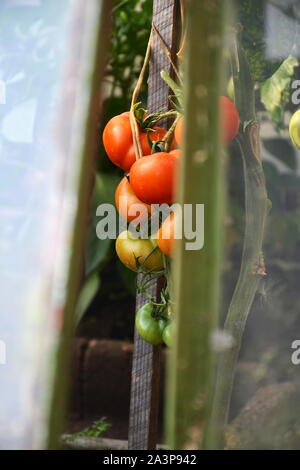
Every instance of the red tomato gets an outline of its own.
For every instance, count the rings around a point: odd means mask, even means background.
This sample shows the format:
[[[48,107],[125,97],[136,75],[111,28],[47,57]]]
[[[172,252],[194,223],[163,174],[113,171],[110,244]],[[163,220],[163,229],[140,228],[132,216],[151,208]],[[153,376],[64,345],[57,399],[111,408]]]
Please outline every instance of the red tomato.
[[[144,203],[139,199],[137,197],[134,193],[128,180],[126,176],[121,180],[118,186],[115,193],[115,200],[117,209],[120,214],[123,218],[129,222],[132,222],[135,218],[139,216],[143,217],[144,213],[146,214],[143,219],[139,220],[139,223],[147,219],[151,211],[151,206]],[[130,209],[133,205],[137,205],[144,207],[147,211],[140,211],[138,206],[136,208],[137,210],[136,214],[129,215]]]
[[[134,150],[132,134],[130,123],[129,111],[112,118],[107,124],[103,133],[103,142],[107,155],[114,164],[120,167],[125,171],[128,171],[136,159]],[[140,130],[139,133],[139,137],[143,155],[147,155],[151,153],[151,149],[148,142],[147,133]],[[154,127],[154,130],[149,133],[150,141],[161,141],[167,131],[159,127]]]
[[[169,153],[173,155],[178,158],[180,158],[182,153],[181,149],[173,149],[175,150],[171,150]]]
[[[234,139],[238,132],[240,123],[239,114],[233,102],[228,98],[222,95],[219,100],[220,110],[220,114],[222,122],[223,136],[225,143],[229,143]]]
[[[176,142],[178,146],[182,147],[183,135],[183,129],[184,121],[183,116],[181,116],[176,125],[174,133]]]
[[[173,151],[169,153],[162,152],[143,157],[136,161],[132,166],[130,172],[130,183],[134,192],[139,199],[148,204],[162,204],[164,203],[171,204],[173,200],[175,176],[178,162],[178,151]]]
[[[174,243],[174,213],[171,213],[164,221],[159,229],[157,233],[157,244],[161,251],[168,256],[172,256],[172,251]]]

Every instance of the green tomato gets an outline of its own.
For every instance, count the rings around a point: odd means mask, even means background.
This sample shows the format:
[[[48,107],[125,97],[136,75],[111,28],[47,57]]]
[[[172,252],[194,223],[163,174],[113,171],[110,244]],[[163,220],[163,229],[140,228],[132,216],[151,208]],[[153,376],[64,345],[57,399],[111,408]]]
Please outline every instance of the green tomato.
[[[163,341],[162,334],[166,326],[167,320],[154,318],[153,314],[154,312],[154,306],[152,303],[148,303],[139,309],[137,313],[135,323],[137,331],[141,338],[145,341],[149,343],[155,345],[160,345]]]
[[[300,148],[300,108],[299,110],[295,112],[291,118],[289,125],[289,131],[290,137],[294,145],[298,148]]]
[[[171,347],[173,340],[173,323],[171,322],[169,322],[165,327],[162,334],[162,339],[165,344],[169,347]]]

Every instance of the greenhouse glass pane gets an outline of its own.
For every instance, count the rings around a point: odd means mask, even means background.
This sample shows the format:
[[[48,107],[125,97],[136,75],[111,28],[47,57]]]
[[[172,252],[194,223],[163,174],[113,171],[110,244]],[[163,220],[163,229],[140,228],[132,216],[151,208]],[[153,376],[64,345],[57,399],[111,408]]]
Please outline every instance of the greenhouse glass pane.
[[[54,350],[62,318],[61,310],[56,307],[64,297],[64,289],[53,291],[53,280],[59,265],[57,249],[60,243],[62,234],[69,222],[66,216],[60,224],[65,201],[65,163],[55,141],[55,120],[59,110],[64,60],[69,32],[69,21],[75,2],[55,0],[5,0],[0,3],[0,210],[1,217],[0,238],[0,302],[1,306],[0,325],[0,375],[1,389],[0,412],[0,445],[2,449],[40,448],[46,439],[47,406],[51,390],[50,384]],[[68,195],[69,213],[72,214],[72,198]],[[60,276],[65,277],[62,270]]]
[[[214,426],[225,430],[224,445],[230,449],[300,449],[299,367],[300,335],[300,255],[300,138],[300,119],[298,115],[292,117],[299,108],[299,75],[300,53],[299,46],[300,18],[299,1],[235,1],[235,19],[227,30],[228,42],[225,61],[228,66],[222,92],[235,101],[241,120],[241,126],[237,137],[228,148],[228,166],[226,170],[228,198],[226,224],[226,262],[224,266],[220,326],[225,325],[225,336],[220,338],[218,356],[220,360],[214,400]],[[232,394],[229,389],[234,378]]]

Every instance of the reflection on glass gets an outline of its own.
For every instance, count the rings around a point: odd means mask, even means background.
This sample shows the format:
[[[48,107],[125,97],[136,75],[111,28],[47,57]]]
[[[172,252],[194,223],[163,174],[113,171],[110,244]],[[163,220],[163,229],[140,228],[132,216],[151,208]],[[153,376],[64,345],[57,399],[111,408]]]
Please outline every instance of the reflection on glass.
[[[300,179],[300,153],[289,137],[289,123],[292,115],[299,107],[299,102],[293,101],[294,81],[299,78],[300,53],[299,48],[299,1],[280,1],[248,2],[235,2],[238,28],[237,40],[243,48],[255,87],[255,109],[260,128],[259,140],[270,207],[267,217],[262,251],[257,264],[249,265],[248,278],[251,284],[251,273],[260,277],[242,337],[241,351],[236,369],[228,423],[225,435],[225,446],[231,449],[300,449],[299,418],[299,367],[292,358],[300,336],[300,297],[299,293],[300,271]],[[240,149],[238,145],[229,148],[229,226],[227,236],[227,261],[222,312],[224,319],[239,275],[245,232],[245,195],[243,162]],[[255,209],[248,207],[248,227],[252,226],[248,241],[248,248],[261,230],[261,218],[258,210],[257,192],[261,191],[260,186],[253,184],[248,201],[255,201]],[[246,307],[247,284],[239,305],[241,318]],[[240,79],[241,89],[248,93],[245,83]],[[243,255],[247,262],[251,259],[251,252]],[[256,165],[253,176],[248,168],[248,175],[255,181]]]
[[[0,8],[0,217],[0,281],[1,285],[0,302],[1,307],[0,324],[0,373],[1,389],[0,412],[0,444],[2,449],[39,447],[44,439],[45,404],[50,391],[46,389],[49,378],[49,348],[55,339],[54,331],[58,324],[57,313],[50,311],[50,291],[56,244],[55,226],[56,220],[54,215],[59,199],[57,195],[59,155],[53,144],[53,120],[57,111],[57,101],[62,72],[62,60],[64,56],[70,6],[73,2],[54,0],[1,1]]]

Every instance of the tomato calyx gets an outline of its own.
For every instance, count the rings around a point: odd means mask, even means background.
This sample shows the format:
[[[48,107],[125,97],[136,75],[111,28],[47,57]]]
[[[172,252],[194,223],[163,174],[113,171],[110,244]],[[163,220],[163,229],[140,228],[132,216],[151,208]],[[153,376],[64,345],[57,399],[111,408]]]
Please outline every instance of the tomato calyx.
[[[161,311],[161,304],[157,303],[152,300],[146,304],[147,305],[148,305],[150,309],[150,305],[151,307],[151,313],[150,313],[153,320],[158,321],[162,320],[162,321],[166,322],[166,326],[170,321],[170,319],[165,313],[166,310]]]
[[[133,107],[134,114],[138,124],[140,128],[143,132],[151,132],[155,131],[155,125],[160,121],[164,119],[175,117],[178,115],[178,111],[168,111],[162,112],[164,111],[148,114],[147,110],[141,107],[142,102],[137,102]]]
[[[156,278],[159,277],[164,274],[164,269],[158,270],[160,271],[149,269],[146,266],[147,262],[156,251],[159,251],[159,247],[154,239],[150,238],[151,244],[152,244],[152,248],[150,252],[148,253],[146,257],[140,256],[136,256],[134,252],[133,255],[135,263],[136,271],[137,273],[141,273],[145,275],[144,277],[148,275],[155,276]],[[128,239],[133,240],[133,241],[141,239],[141,237],[138,237],[133,233],[128,230],[127,233]],[[140,260],[142,257],[143,261],[141,262]]]
[[[158,246],[155,246],[149,253],[143,261],[142,263],[138,260],[142,257],[141,256],[137,256],[137,258],[134,253],[134,257],[136,265],[136,269],[138,273],[149,274],[151,274],[155,272],[156,276],[157,274],[162,275],[164,272],[164,270],[158,271],[154,271],[145,267],[145,265],[148,259],[152,256],[155,251],[159,250]]]
[[[144,130],[146,129],[145,124],[145,123],[147,119],[147,110],[143,108],[139,105],[143,104],[141,102],[137,102],[133,107],[134,114],[137,121],[141,129]],[[152,130],[150,127],[149,130]]]
[[[149,146],[151,149],[151,154],[165,151],[169,151],[172,143],[175,126],[180,116],[178,111],[164,111],[148,114],[147,110],[141,107],[141,102],[137,102],[133,107],[134,115],[140,130],[147,135],[147,139]],[[169,130],[166,134],[164,140],[157,141],[151,139],[150,134],[154,137],[154,133],[160,128],[156,127],[159,122],[164,119],[171,119],[175,120]]]
[[[137,284],[137,293],[142,294],[147,298],[154,308],[153,312],[153,316],[158,319],[162,318],[166,319],[170,318],[171,312],[171,302],[169,292],[167,286],[161,290],[160,295],[160,301],[158,301],[149,293],[149,289],[156,283],[158,278],[161,277],[161,273],[153,273],[147,272],[143,277]]]
[[[151,148],[151,154],[163,152],[165,152],[165,145],[164,141],[151,141],[149,134],[150,133],[147,133],[148,141]]]
[[[164,272],[164,263],[162,254],[156,245],[154,246],[151,240],[138,237],[136,234],[129,232],[129,230],[125,230],[118,235],[115,245],[118,257],[121,262],[130,269],[135,272],[141,272],[155,276],[161,276]]]
[[[137,102],[133,107],[135,117],[140,128],[142,132],[147,132],[147,134],[156,130],[154,128],[156,123],[160,120],[159,117],[158,113],[148,114],[147,110],[141,107],[142,102]]]

